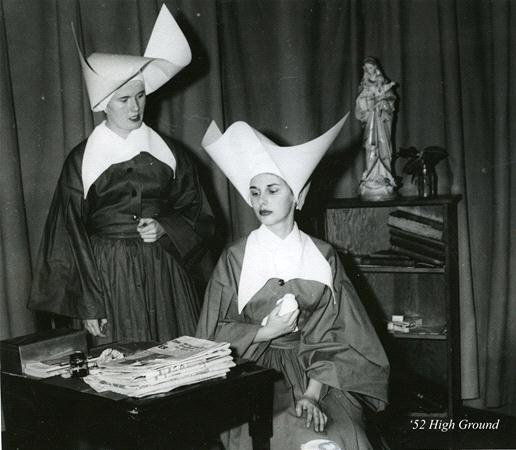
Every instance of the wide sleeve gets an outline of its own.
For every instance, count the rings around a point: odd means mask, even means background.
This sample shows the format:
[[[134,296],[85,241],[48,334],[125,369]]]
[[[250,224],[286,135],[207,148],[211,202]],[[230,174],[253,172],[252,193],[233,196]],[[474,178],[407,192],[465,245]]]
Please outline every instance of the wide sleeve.
[[[315,379],[326,385],[342,390],[359,394],[375,409],[379,410],[384,408],[387,402],[387,389],[389,373],[389,364],[382,346],[364,308],[351,283],[347,277],[336,253],[333,251],[328,258],[334,274],[334,299],[330,289],[326,289],[320,303],[308,319],[303,329],[299,355],[308,377]]]
[[[263,353],[269,344],[265,342],[261,343],[252,343],[262,324],[245,322],[238,312],[237,299],[238,281],[240,276],[243,254],[232,252],[225,250],[220,257],[206,290],[203,306],[197,328],[196,337],[217,341],[230,343],[235,355],[240,358],[255,360]]]
[[[194,264],[202,255],[206,249],[207,240],[214,235],[214,220],[212,212],[200,183],[195,165],[185,152],[173,146],[175,158],[176,156],[177,168],[173,184],[173,188],[157,219],[167,233],[159,241],[164,248],[182,261],[187,265]]]
[[[102,318],[106,316],[101,283],[98,275],[88,234],[85,227],[86,207],[83,195],[81,168],[84,144],[81,145],[72,151],[65,162],[51,205],[44,229],[36,264],[28,307],[61,315],[83,319]]]

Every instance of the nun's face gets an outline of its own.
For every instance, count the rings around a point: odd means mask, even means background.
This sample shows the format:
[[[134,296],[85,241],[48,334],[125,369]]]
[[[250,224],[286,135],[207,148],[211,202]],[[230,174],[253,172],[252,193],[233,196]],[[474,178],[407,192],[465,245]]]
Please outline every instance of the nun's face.
[[[131,131],[139,128],[142,123],[146,100],[144,84],[141,80],[132,80],[127,83],[116,91],[113,95],[105,109],[106,117],[106,125],[113,131],[125,139]]]
[[[278,176],[267,173],[262,173],[254,177],[250,183],[250,197],[252,206],[255,214],[259,221],[281,237],[285,237],[289,233],[292,228],[294,220],[295,201],[293,193],[291,189],[283,179]]]

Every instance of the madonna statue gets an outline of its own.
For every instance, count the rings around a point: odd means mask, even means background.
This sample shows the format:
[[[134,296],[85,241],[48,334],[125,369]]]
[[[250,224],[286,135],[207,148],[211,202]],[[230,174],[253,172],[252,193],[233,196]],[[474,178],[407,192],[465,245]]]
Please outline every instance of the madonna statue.
[[[356,100],[355,113],[356,118],[361,121],[364,128],[363,144],[366,151],[366,168],[363,173],[359,188],[361,199],[377,201],[392,199],[396,196],[396,184],[391,171],[392,148],[391,133],[396,96],[392,88],[396,84],[386,79],[382,73],[377,61],[371,57],[366,57],[363,62],[363,77],[359,86],[359,93]]]

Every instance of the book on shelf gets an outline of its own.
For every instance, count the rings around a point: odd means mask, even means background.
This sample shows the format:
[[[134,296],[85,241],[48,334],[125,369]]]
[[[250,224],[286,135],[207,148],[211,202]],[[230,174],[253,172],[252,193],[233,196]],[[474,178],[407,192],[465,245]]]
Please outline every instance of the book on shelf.
[[[400,209],[396,209],[390,213],[390,217],[395,217],[417,222],[421,224],[426,225],[441,231],[444,229],[444,225],[443,221],[436,220],[425,216],[420,215],[404,210]]]
[[[434,258],[430,256],[424,255],[414,251],[401,247],[396,246],[392,246],[392,250],[413,258],[416,262],[420,262],[427,263],[434,266],[444,266],[444,261],[440,259]]]
[[[405,255],[389,250],[381,250],[372,254],[360,255],[354,255],[353,257],[356,264],[361,265],[395,266],[407,267],[411,267],[415,265],[415,260],[409,256]]]
[[[442,211],[440,208],[437,209],[426,206],[399,206],[396,208],[400,211],[403,211],[417,216],[433,220],[442,223],[444,222]]]
[[[430,257],[440,261],[444,263],[445,257],[444,250],[437,249],[434,247],[428,246],[417,241],[412,240],[399,237],[400,236],[391,235],[390,240],[391,245],[395,248],[401,248],[415,252],[421,255]]]
[[[402,239],[408,240],[439,250],[444,251],[446,247],[445,243],[439,239],[435,239],[424,236],[405,230],[404,230],[391,226],[389,228],[389,232],[392,237],[398,237]]]
[[[444,227],[443,223],[438,221],[404,211],[396,210],[389,214],[389,217],[387,222],[388,226],[393,227],[431,238],[439,240],[443,238],[443,231]]]

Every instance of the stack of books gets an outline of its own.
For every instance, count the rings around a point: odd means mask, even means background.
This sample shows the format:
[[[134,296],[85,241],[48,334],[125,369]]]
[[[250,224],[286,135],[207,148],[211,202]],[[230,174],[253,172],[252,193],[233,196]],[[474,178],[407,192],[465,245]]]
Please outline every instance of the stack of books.
[[[442,218],[429,213],[422,208],[403,208],[401,207],[390,213],[388,221],[391,249],[397,253],[413,258],[418,263],[423,263],[435,266],[443,266],[445,261],[445,244],[443,240],[443,231],[444,227]]]
[[[136,398],[170,391],[179,387],[215,378],[224,377],[235,364],[232,357],[229,343],[218,343],[188,336],[184,336],[150,348],[137,352],[131,355],[100,364],[83,380],[98,392],[110,391]]]

